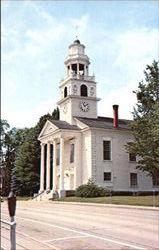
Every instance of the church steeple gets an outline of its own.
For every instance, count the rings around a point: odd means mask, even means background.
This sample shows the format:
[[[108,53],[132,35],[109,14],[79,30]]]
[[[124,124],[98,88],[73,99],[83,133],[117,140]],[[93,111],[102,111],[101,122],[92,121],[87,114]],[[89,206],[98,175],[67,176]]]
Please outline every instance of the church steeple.
[[[65,58],[64,62],[66,67],[66,71],[67,73],[65,78],[61,80],[60,85],[60,100],[58,103],[60,110],[60,119],[69,122],[70,124],[74,124],[74,116],[78,116],[92,118],[97,118],[97,101],[99,100],[96,96],[96,87],[95,76],[89,76],[89,63],[90,65],[89,57],[85,53],[85,46],[81,43],[79,39],[76,39],[69,47],[69,55]]]

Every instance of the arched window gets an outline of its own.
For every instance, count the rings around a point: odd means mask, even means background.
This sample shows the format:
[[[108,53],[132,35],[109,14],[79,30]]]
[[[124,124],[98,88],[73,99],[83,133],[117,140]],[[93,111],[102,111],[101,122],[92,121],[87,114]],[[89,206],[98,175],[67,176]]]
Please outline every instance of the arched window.
[[[81,96],[87,96],[87,86],[83,84],[81,86]]]
[[[67,97],[67,87],[65,87],[64,90],[64,98]]]

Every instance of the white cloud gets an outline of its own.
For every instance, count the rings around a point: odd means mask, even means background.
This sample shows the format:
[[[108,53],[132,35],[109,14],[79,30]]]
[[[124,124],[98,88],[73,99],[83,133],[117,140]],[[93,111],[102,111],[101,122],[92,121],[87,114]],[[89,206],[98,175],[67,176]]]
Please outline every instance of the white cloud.
[[[158,59],[159,46],[158,44],[159,30],[156,29],[140,28],[139,29],[131,30],[125,32],[117,36],[117,44],[119,48],[118,55],[115,62],[114,63],[118,66],[123,67],[130,72],[134,73],[138,73],[138,77],[141,73],[146,65],[146,64],[151,63],[153,59]]]
[[[42,20],[47,26],[51,26],[54,25],[54,19],[52,14],[51,16],[48,12],[44,11],[38,3],[31,1],[23,1],[23,4],[24,8],[28,10],[28,11],[31,10],[31,11],[33,10],[34,11],[34,15],[35,15],[40,19],[38,20]]]
[[[147,64],[151,64],[154,59],[158,59],[158,52],[159,48],[158,43],[158,29],[151,29],[142,28],[124,32],[117,35],[115,40],[112,44],[112,51],[115,47],[117,54],[115,62],[114,60],[114,65],[115,79],[112,73],[112,79],[107,79],[107,76],[101,79],[101,84],[100,88],[102,91],[102,86],[106,86],[106,82],[112,82],[112,86],[116,87],[109,89],[103,88],[101,103],[100,101],[99,106],[99,111],[100,115],[107,116],[112,116],[112,104],[119,104],[120,108],[120,117],[123,118],[132,119],[132,112],[136,102],[136,96],[131,92],[138,88],[138,82],[142,79],[144,79],[143,71],[145,70]],[[118,78],[123,80],[123,82],[119,82]]]
[[[113,111],[112,107],[114,104],[118,104],[119,106],[119,118],[130,119],[132,119],[132,115],[131,113],[133,110],[133,106],[134,106],[136,102],[136,98],[134,92],[133,94],[134,87],[134,83],[132,82],[125,86],[117,89],[116,90],[112,90],[104,97],[102,99],[99,103],[99,115],[101,116],[105,116],[112,117],[113,115]]]
[[[2,112],[2,116],[6,119],[7,119],[11,127],[19,127],[17,128],[30,127],[35,126],[41,116],[46,115],[44,114],[49,113],[51,114],[56,106],[57,108],[56,102],[57,101],[52,98],[51,99],[45,100],[36,106],[35,106],[31,109],[28,110],[28,109],[23,110],[23,109],[19,107],[20,108],[16,110],[11,112],[8,111],[5,116],[3,113],[3,109]]]
[[[79,38],[85,33],[89,23],[90,17],[88,14],[84,14],[86,15],[83,15],[79,18],[71,18],[70,25],[71,23],[72,30],[73,34],[77,34],[75,35],[79,36]]]

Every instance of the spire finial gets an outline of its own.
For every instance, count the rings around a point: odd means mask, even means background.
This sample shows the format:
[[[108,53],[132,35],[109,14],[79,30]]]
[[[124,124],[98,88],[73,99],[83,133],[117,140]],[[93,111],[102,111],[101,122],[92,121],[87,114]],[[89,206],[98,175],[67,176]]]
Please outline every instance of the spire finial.
[[[78,34],[77,36],[78,32],[79,26],[77,23],[75,27],[76,39],[78,39]]]

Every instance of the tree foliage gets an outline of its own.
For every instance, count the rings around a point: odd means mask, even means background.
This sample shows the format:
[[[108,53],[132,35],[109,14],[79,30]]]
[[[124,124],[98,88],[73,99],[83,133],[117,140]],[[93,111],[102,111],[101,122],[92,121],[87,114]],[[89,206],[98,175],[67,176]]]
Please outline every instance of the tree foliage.
[[[80,197],[90,198],[95,197],[103,197],[107,195],[108,195],[108,190],[106,188],[102,187],[100,187],[94,184],[93,180],[90,178],[87,183],[88,184],[84,184],[78,187],[75,192],[75,196]]]
[[[56,119],[59,117],[59,113],[58,109],[55,109],[51,116],[49,113],[41,117],[40,118],[36,126],[30,129],[24,141],[18,151],[18,152],[15,163],[16,168],[16,172],[18,183],[18,190],[19,194],[24,195],[32,195],[39,190],[40,170],[40,159],[41,151],[40,142],[38,141],[38,137],[45,123],[48,119]]]
[[[1,120],[1,150],[3,151],[4,159],[4,176],[5,176],[3,184],[3,194],[7,195],[9,192],[11,184],[11,174],[15,165],[16,154],[17,154],[18,149],[22,144],[28,131],[28,129],[27,128],[23,129],[19,129],[15,128],[10,129],[10,127],[7,121],[5,120]]]
[[[139,156],[139,159],[137,168],[142,169],[140,170],[146,171],[152,176],[159,175],[159,71],[158,62],[154,61],[151,66],[147,65],[145,72],[144,70],[145,80],[140,82],[139,83],[138,90],[134,92],[137,98],[137,103],[133,113],[134,121],[131,125],[131,130],[132,128],[134,138],[134,142],[129,143],[127,146],[128,151]]]
[[[3,189],[3,194],[7,196],[11,188],[12,189],[21,195],[31,195],[39,189],[39,184],[40,162],[40,153],[41,149],[40,146],[40,142],[38,141],[38,137],[45,123],[49,119],[59,119],[59,112],[58,108],[53,111],[52,115],[48,114],[41,116],[36,126],[32,128],[28,128],[20,129],[14,128],[10,129],[9,123],[5,120],[0,120],[1,136],[1,144],[5,158],[5,181]]]

